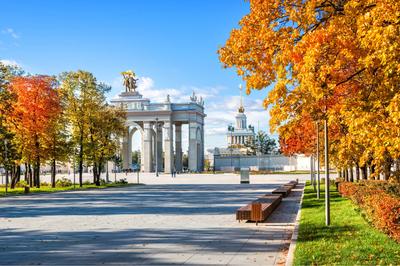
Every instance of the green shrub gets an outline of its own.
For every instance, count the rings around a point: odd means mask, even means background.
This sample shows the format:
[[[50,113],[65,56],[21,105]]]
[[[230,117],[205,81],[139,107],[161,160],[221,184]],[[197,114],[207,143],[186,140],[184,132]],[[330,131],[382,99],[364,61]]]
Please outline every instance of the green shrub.
[[[63,178],[57,180],[56,182],[56,186],[59,187],[68,187],[73,185],[73,183],[68,179],[64,177],[61,177]]]
[[[119,180],[115,183],[118,184],[128,184],[128,181],[124,178]]]
[[[21,180],[14,186],[18,188],[23,188],[24,187],[29,186],[29,185],[25,180]]]
[[[51,184],[46,182],[41,182],[41,186],[51,186]]]
[[[91,182],[88,180],[87,180],[83,182],[83,185],[91,185]]]

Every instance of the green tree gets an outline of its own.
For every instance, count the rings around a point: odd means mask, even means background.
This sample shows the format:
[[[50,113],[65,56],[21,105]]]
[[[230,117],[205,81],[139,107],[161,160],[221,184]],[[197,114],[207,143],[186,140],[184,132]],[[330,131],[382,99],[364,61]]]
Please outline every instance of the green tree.
[[[267,133],[263,131],[258,131],[254,139],[249,140],[245,145],[249,149],[252,154],[258,154],[256,153],[263,154],[269,154],[276,150],[277,149],[277,145],[275,140],[269,137]]]
[[[138,151],[133,151],[132,154],[132,163],[134,164],[136,164],[140,165],[141,163],[141,155],[140,150],[136,150]]]
[[[68,129],[68,120],[65,111],[67,106],[67,102],[65,98],[65,94],[60,93],[59,87],[57,90],[60,96],[61,113],[51,124],[49,128],[48,137],[46,141],[47,152],[49,156],[49,160],[51,168],[51,184],[54,189],[56,182],[56,170],[57,162],[67,162],[71,156],[70,152],[73,146],[70,140],[70,135]]]
[[[82,178],[85,155],[91,153],[84,150],[89,147],[89,128],[92,122],[91,119],[95,117],[99,107],[105,104],[105,92],[109,91],[110,87],[98,82],[92,73],[80,70],[77,71],[60,74],[61,90],[66,100],[66,105],[65,112],[68,119],[72,134],[71,140],[74,146],[78,148],[78,156],[77,160],[78,166],[80,188],[83,185]]]
[[[112,159],[113,155],[117,153],[119,146],[119,138],[122,137],[125,131],[126,113],[122,108],[110,106],[106,104],[98,107],[96,113],[92,113],[89,125],[89,134],[88,149],[86,150],[87,154],[88,163],[93,166],[93,181],[96,185],[100,185],[100,176],[104,166],[107,161]]]

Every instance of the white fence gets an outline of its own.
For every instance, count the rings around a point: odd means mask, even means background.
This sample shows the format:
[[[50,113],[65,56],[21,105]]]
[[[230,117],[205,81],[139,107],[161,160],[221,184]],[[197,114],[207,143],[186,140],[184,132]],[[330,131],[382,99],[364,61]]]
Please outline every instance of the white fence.
[[[291,156],[289,157],[281,155],[267,155],[253,156],[241,155],[225,156],[215,155],[213,159],[214,159],[215,171],[231,171],[238,170],[241,168],[246,167],[256,171],[259,170],[285,171],[306,170],[310,170],[310,157],[302,155]]]

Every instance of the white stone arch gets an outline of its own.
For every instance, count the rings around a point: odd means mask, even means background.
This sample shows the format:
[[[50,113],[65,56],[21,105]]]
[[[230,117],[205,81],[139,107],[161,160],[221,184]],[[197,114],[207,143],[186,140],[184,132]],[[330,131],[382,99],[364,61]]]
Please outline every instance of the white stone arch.
[[[202,165],[203,163],[201,157],[202,159],[202,132],[200,126],[196,128],[196,143],[197,161],[197,169],[202,169]]]
[[[128,121],[126,124],[128,128],[128,154],[124,155],[128,158],[129,165],[130,167],[132,160],[132,144],[133,140],[132,139],[134,134],[138,131],[140,134],[141,143],[140,147],[141,159],[141,169],[143,169],[143,151],[144,131],[142,126],[136,122],[134,121]]]

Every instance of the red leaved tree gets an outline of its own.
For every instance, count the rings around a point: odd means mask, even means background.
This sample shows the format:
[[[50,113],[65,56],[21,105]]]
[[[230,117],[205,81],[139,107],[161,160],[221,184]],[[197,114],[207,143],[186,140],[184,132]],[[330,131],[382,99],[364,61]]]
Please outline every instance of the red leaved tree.
[[[47,76],[33,76],[31,77],[17,77],[13,79],[10,85],[10,90],[15,96],[15,101],[12,115],[12,119],[16,136],[20,141],[23,160],[34,166],[33,181],[33,186],[40,187],[40,163],[48,158],[44,140],[49,137],[50,128],[61,112],[61,107],[59,97],[55,87],[55,82],[54,78]]]

